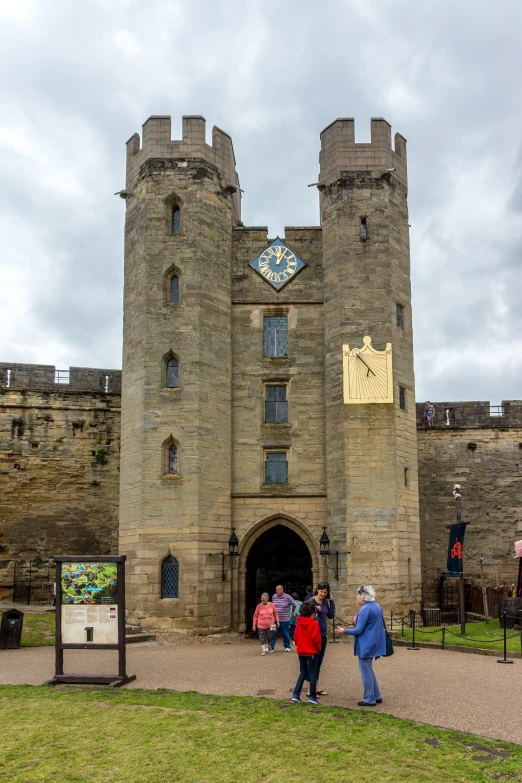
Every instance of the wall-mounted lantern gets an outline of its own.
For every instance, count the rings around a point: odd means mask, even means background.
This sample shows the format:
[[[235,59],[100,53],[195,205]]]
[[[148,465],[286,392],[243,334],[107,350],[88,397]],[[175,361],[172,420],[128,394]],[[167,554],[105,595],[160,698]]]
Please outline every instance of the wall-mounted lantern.
[[[228,553],[223,552],[221,553],[222,561],[222,571],[221,580],[225,582],[228,571],[225,567],[225,558],[231,558],[230,568],[233,569],[235,566],[237,557],[239,556],[239,540],[235,532],[235,528],[232,528],[232,531],[228,541]]]
[[[323,527],[323,532],[319,540],[320,546],[320,556],[327,557],[330,553],[330,540],[328,536],[326,531],[326,527]]]
[[[327,559],[330,555],[330,540],[326,531],[326,527],[323,527],[323,532],[319,540],[320,548],[320,556],[324,557],[326,566],[328,570],[332,571],[336,580],[339,580],[339,554],[349,554],[349,552],[340,553],[339,550],[332,554],[335,558],[335,566],[331,568],[328,564]]]

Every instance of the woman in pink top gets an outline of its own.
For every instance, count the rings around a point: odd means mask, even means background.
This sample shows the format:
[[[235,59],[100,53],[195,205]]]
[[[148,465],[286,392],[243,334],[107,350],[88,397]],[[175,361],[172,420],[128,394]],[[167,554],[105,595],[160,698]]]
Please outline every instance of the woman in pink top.
[[[279,624],[279,620],[277,611],[273,603],[269,601],[269,594],[264,592],[261,596],[261,603],[257,605],[253,619],[253,632],[257,629],[259,638],[262,648],[262,656],[268,653],[274,630]]]

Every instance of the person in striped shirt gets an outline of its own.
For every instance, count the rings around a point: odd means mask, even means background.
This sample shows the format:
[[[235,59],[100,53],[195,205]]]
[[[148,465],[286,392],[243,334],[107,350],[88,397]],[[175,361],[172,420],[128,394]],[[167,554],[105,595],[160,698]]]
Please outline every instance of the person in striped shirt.
[[[295,600],[289,595],[285,593],[282,585],[277,585],[275,594],[273,595],[272,600],[279,618],[279,626],[276,630],[272,639],[271,646],[271,652],[275,651],[274,650],[279,631],[283,633],[283,642],[286,653],[291,651],[289,630],[291,613],[291,608],[296,606]]]

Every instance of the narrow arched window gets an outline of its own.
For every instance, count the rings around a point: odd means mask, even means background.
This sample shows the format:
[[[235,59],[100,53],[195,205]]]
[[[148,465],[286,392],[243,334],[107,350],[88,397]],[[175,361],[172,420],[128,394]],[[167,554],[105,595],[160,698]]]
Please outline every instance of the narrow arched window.
[[[168,359],[166,366],[166,388],[179,388],[179,361],[174,356]]]
[[[179,565],[177,559],[170,555],[162,560],[161,571],[161,598],[177,598],[179,590]]]
[[[170,282],[170,303],[177,303],[180,301],[179,294],[179,277],[176,275],[172,275]]]
[[[178,475],[178,456],[177,447],[175,444],[171,444],[168,448],[168,458],[167,473],[170,475]]]
[[[181,234],[181,211],[178,206],[174,206],[172,210],[172,234]]]

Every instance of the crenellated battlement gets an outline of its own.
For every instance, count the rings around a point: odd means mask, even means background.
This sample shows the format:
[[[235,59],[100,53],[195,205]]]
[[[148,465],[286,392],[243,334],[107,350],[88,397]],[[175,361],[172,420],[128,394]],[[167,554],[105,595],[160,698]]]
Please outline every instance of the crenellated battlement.
[[[382,118],[371,118],[371,143],[356,143],[354,118],[338,118],[321,132],[320,171],[319,181],[321,185],[330,185],[340,177],[342,172],[368,172],[377,177],[387,174],[389,169],[397,169],[389,173],[407,188],[407,172],[406,139],[397,132],[394,138],[395,149],[392,148],[391,135],[391,125]]]
[[[121,394],[121,370],[94,368],[71,367],[67,370],[58,370],[52,365],[42,365],[0,362],[0,389],[5,390],[20,390],[29,389],[63,391],[87,391],[111,394]]]
[[[185,160],[190,159],[202,159],[216,167],[226,186],[240,186],[235,167],[236,164],[231,136],[214,125],[212,132],[212,146],[205,143],[206,119],[201,116],[182,116],[182,140],[171,140],[171,116],[153,115],[143,125],[141,144],[139,134],[135,133],[127,143],[127,175],[126,188],[129,194],[135,186],[140,168],[145,161],[152,158]]]

